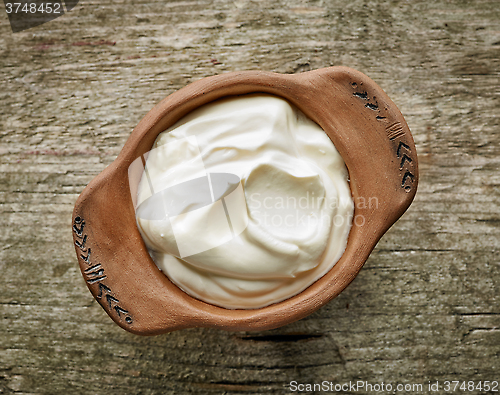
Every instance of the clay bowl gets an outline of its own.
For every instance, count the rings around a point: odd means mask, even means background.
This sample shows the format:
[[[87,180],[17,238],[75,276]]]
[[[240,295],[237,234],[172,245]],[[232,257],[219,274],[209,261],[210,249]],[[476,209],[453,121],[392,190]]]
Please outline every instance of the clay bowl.
[[[73,216],[73,235],[80,267],[88,288],[110,317],[121,327],[136,334],[152,335],[190,327],[215,327],[227,330],[262,330],[275,328],[305,317],[338,295],[354,279],[380,238],[405,211],[413,200],[417,188],[418,172],[416,149],[408,127],[400,111],[376,83],[360,72],[344,67],[332,67],[294,75],[286,75],[257,71],[236,72],[202,79],[168,96],[149,112],[133,131],[116,160],[87,186],[77,200]],[[151,149],[157,136],[185,115],[200,106],[223,97],[258,92],[272,94],[288,100],[323,128],[343,157],[349,171],[351,192],[355,204],[354,221],[343,256],[328,273],[299,294],[279,303],[262,308],[247,310],[230,310],[205,303],[186,294],[171,282],[154,264],[137,229],[128,176],[129,165],[137,158]],[[377,207],[357,203],[377,197]]]

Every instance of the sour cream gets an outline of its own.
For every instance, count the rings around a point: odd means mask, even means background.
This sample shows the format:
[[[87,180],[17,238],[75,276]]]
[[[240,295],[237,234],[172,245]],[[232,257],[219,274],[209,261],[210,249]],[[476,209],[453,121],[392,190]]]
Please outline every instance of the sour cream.
[[[139,184],[136,214],[138,227],[156,265],[174,283],[189,295],[211,304],[231,309],[253,309],[279,302],[298,294],[330,270],[344,253],[351,224],[354,208],[348,181],[348,173],[342,158],[324,131],[296,108],[283,99],[266,94],[253,94],[222,99],[198,108],[158,136],[147,158],[144,172]]]

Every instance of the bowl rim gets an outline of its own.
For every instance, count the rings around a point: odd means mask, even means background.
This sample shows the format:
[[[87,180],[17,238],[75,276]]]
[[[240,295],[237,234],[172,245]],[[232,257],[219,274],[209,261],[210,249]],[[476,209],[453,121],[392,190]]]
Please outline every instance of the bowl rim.
[[[89,183],[77,200],[73,214],[73,237],[81,271],[90,292],[114,321],[121,327],[136,334],[152,335],[190,327],[215,327],[228,330],[260,330],[276,328],[302,318],[316,310],[341,293],[356,276],[380,238],[407,209],[415,196],[418,183],[418,166],[416,150],[409,128],[397,107],[375,82],[360,72],[346,67],[336,66],[298,74],[282,74],[260,71],[241,71],[203,78],[169,95],[145,115],[133,131],[115,161]],[[355,206],[354,217],[361,216],[365,222],[361,225],[353,221],[344,253],[331,270],[300,293],[281,302],[257,309],[228,309],[209,304],[190,296],[175,285],[156,266],[149,255],[137,228],[128,177],[128,168],[133,161],[151,149],[156,137],[194,109],[223,97],[243,95],[253,93],[266,93],[286,99],[323,128],[343,158],[349,171],[351,192],[354,202],[372,197],[377,197],[377,208]]]

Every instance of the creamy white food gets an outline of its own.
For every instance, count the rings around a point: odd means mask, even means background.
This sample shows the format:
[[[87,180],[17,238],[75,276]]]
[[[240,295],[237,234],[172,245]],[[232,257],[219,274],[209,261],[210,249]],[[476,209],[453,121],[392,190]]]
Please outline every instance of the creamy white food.
[[[137,203],[145,210],[156,210],[150,197],[172,187],[209,180],[210,184],[209,201],[192,206],[181,197],[171,198],[167,205],[178,199],[186,206],[181,214],[165,207],[166,213],[157,218],[137,215],[138,227],[155,263],[173,283],[192,296],[208,303],[231,309],[247,309],[258,308],[290,298],[305,289],[331,269],[344,253],[352,220],[353,206],[346,167],[342,158],[324,131],[297,109],[284,100],[270,95],[253,94],[223,99],[200,107],[158,136],[146,162],[146,169],[139,184]],[[215,195],[213,179],[218,175],[231,174],[240,183],[232,185],[233,191],[222,198]],[[198,196],[196,190],[188,190],[188,200]]]

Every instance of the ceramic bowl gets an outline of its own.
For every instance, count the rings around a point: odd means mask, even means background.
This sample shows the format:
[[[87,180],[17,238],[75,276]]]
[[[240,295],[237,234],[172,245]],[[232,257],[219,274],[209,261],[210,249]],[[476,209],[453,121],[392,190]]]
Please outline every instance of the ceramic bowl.
[[[193,83],[165,98],[144,117],[129,137],[117,159],[87,186],[77,200],[73,215],[73,237],[80,267],[86,283],[92,294],[112,319],[121,327],[136,334],[153,335],[190,327],[213,327],[229,330],[262,330],[275,328],[300,319],[315,311],[343,291],[356,276],[380,238],[409,207],[417,190],[418,172],[416,149],[408,127],[400,111],[379,86],[364,74],[346,67],[331,67],[294,75],[284,75],[260,71],[235,72],[206,78]],[[377,198],[377,206],[356,204],[346,249],[341,258],[329,272],[300,293],[284,301],[259,309],[234,310],[218,307],[191,297],[176,286],[158,269],[148,253],[137,227],[130,189],[139,179],[131,179],[129,185],[128,168],[133,161],[150,150],[157,136],[194,109],[220,98],[250,93],[267,93],[286,99],[322,127],[344,159],[349,172],[351,193],[355,203]]]

